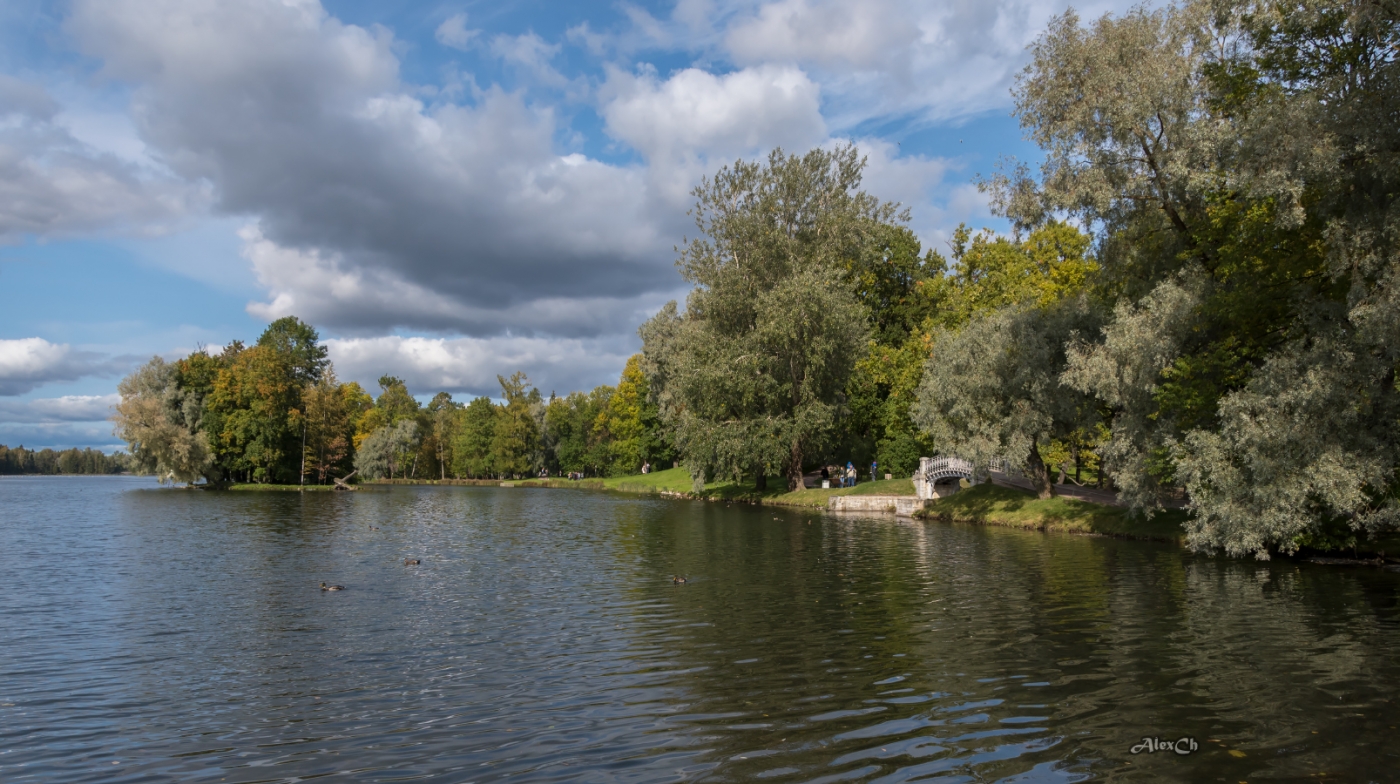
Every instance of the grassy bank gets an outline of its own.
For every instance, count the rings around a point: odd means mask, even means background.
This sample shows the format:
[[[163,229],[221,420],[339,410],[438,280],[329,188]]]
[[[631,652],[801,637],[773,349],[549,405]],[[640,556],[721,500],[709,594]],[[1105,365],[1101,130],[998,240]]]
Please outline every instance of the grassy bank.
[[[1056,497],[1042,501],[1026,491],[995,485],[980,485],[936,501],[916,517],[928,520],[975,523],[1054,532],[1100,535],[1184,544],[1185,510],[1162,511],[1149,520],[1132,515],[1124,508]],[[709,482],[701,493],[694,493],[691,478],[684,468],[676,468],[640,475],[572,481],[558,478],[513,480],[372,480],[367,485],[427,485],[541,487],[601,490],[644,495],[673,495],[702,500],[725,501],[808,508],[825,508],[830,497],[849,495],[915,495],[912,481],[906,478],[862,483],[853,488],[817,489],[787,492],[785,479],[770,476],[767,489],[759,492],[753,483]],[[1323,561],[1351,559],[1400,554],[1400,534],[1392,534],[1357,542],[1355,547],[1338,547],[1329,553],[1304,548],[1299,557],[1328,556]],[[245,491],[297,491],[304,488],[295,485],[237,484],[226,489]],[[331,491],[333,486],[306,485],[306,491]],[[1345,556],[1349,558],[1333,559],[1329,556]]]
[[[675,493],[708,500],[724,500],[774,505],[825,508],[828,498],[838,495],[890,494],[897,495],[914,495],[913,485],[911,479],[899,479],[864,482],[852,488],[814,489],[788,492],[785,477],[769,477],[767,481],[768,488],[760,492],[753,483],[737,483],[730,481],[709,482],[702,493],[694,493],[693,483],[687,471],[681,467],[648,474],[599,480],[602,488],[621,492],[642,493]]]
[[[896,479],[862,483],[853,488],[837,489],[812,489],[788,492],[784,477],[768,477],[768,489],[758,490],[753,482],[720,481],[707,483],[703,492],[695,493],[691,478],[685,468],[674,468],[645,474],[573,481],[557,478],[518,480],[507,483],[516,487],[560,487],[607,490],[626,493],[680,495],[691,498],[802,507],[825,507],[830,496],[875,494],[914,495],[911,479]],[[502,483],[493,481],[485,484],[497,485]]]
[[[1158,513],[1149,520],[1133,516],[1124,508],[1062,498],[1038,499],[1031,493],[995,485],[985,484],[964,490],[948,498],[938,500],[916,516],[927,519],[988,524],[1037,530],[1165,541],[1180,544],[1184,542],[1183,524],[1187,514],[1182,510],[1170,510]]]
[[[299,485],[267,484],[247,483],[245,484],[233,484],[220,489],[239,491],[284,491],[297,492],[301,491],[312,492],[334,491],[334,485]]]

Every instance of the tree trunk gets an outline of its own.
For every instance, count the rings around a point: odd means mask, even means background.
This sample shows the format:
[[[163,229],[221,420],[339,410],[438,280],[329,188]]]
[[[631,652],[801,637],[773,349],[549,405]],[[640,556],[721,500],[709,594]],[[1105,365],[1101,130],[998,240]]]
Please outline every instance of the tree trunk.
[[[800,441],[794,440],[791,447],[788,465],[787,475],[789,492],[806,490],[802,470],[802,449]]]
[[[767,490],[767,482],[764,469],[760,467],[757,472],[755,486],[757,491],[761,492]]]
[[[1037,442],[1033,439],[1029,452],[1027,463],[1027,475],[1036,491],[1039,498],[1043,500],[1053,497],[1054,493],[1053,485],[1050,480],[1049,470],[1039,455]]]

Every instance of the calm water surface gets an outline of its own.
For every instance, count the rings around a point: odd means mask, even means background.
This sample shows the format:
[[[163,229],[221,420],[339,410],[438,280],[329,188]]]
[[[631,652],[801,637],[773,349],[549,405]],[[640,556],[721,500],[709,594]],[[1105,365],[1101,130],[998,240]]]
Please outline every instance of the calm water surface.
[[[0,478],[0,782],[291,782],[323,777],[352,781],[869,781],[1296,780],[1393,781],[1400,777],[1400,575],[1379,570],[1214,560],[1147,543],[555,490],[405,487],[348,494],[210,493],[155,489],[152,480],[125,478]],[[1196,739],[1194,754],[1131,752],[1146,737]],[[344,592],[321,593],[321,580],[346,585]]]

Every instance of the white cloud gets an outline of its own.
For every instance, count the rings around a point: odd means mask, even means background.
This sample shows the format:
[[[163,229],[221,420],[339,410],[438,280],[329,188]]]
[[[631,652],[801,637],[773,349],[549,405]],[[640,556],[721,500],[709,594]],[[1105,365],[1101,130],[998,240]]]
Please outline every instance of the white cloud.
[[[949,160],[917,155],[900,155],[897,144],[872,137],[854,140],[868,162],[863,178],[862,188],[884,200],[897,202],[910,209],[911,215],[910,227],[926,246],[931,242],[940,241],[945,227],[946,211],[935,206],[941,191],[946,187],[944,180],[951,167]]]
[[[490,45],[490,51],[505,62],[522,70],[540,84],[549,86],[562,87],[568,84],[569,80],[553,67],[551,60],[560,52],[561,46],[557,44],[549,44],[532,31],[518,36],[498,35],[493,38]]]
[[[753,15],[733,25],[726,34],[725,45],[738,62],[809,62],[832,68],[873,69],[890,65],[892,60],[902,57],[921,37],[919,26],[909,24],[911,8],[893,0],[863,0],[859,2],[813,2],[809,0],[781,0],[761,6]]]
[[[400,80],[390,34],[342,24],[314,2],[229,4],[210,0],[113,0],[78,3],[68,26],[87,52],[102,59],[107,73],[136,83],[135,113],[143,137],[186,178],[209,178],[225,214],[255,217],[262,240],[295,254],[254,268],[269,290],[268,301],[251,306],[256,313],[315,304],[320,323],[343,329],[384,328],[458,329],[478,334],[541,328],[511,320],[537,303],[566,299],[631,299],[675,285],[669,248],[684,218],[654,203],[642,171],[555,152],[556,121],[551,110],[527,105],[522,96],[488,87],[473,106],[424,106]],[[423,299],[385,308],[386,291]],[[558,326],[565,334],[591,326],[574,322]],[[327,275],[320,295],[314,273]],[[549,47],[527,49],[544,58]]]
[[[651,160],[663,160],[700,154],[735,154],[785,143],[792,145],[809,144],[825,137],[825,125],[821,117],[819,88],[800,70],[792,67],[764,66],[718,76],[695,68],[686,68],[662,82],[651,72],[631,74],[613,70],[605,87],[603,113],[610,134],[631,144]]]
[[[1062,0],[953,0],[933,4],[916,0],[781,0],[759,3],[735,2],[714,14],[725,19],[721,49],[739,65],[789,63],[803,66],[821,86],[827,99],[826,115],[833,128],[848,129],[874,119],[905,117],[928,123],[955,121],[992,110],[1009,109],[1012,78],[1026,62],[1026,49],[1053,16],[1067,9]],[[1090,0],[1076,8],[1085,19],[1128,8],[1134,3],[1123,0]]]
[[[631,74],[613,69],[600,93],[603,98],[602,114],[609,134],[638,150],[648,160],[650,177],[660,192],[677,207],[686,206],[689,190],[704,172],[741,156],[754,155],[778,145],[799,151],[826,139],[826,128],[820,111],[820,89],[800,70],[792,67],[762,66],[718,76],[696,68],[683,69],[662,82],[650,69]]]
[[[24,394],[40,386],[50,383],[75,380],[90,376],[109,376],[117,374],[131,365],[132,357],[110,357],[90,351],[75,350],[68,344],[55,344],[38,337],[17,339],[0,339],[0,396],[11,396]]]
[[[562,394],[603,384],[616,384],[618,374],[627,357],[636,349],[636,340],[605,340],[547,339],[505,336],[485,339],[385,336],[370,338],[334,339],[325,341],[338,375],[345,380],[357,380],[368,389],[375,389],[375,380],[385,374],[401,377],[415,394],[431,394],[438,391],[499,397],[498,375],[507,376],[522,369],[546,395],[552,390]]]
[[[435,37],[438,42],[446,46],[461,50],[466,50],[474,38],[480,34],[480,30],[466,28],[466,14],[460,13],[452,16],[445,20],[435,31]]]
[[[0,423],[42,423],[46,424],[66,422],[103,422],[111,415],[113,408],[120,400],[120,396],[116,394],[102,395],[72,395],[55,398],[45,398],[25,400],[10,400],[0,399]]]
[[[22,446],[35,451],[50,448],[56,450],[94,448],[107,453],[127,450],[127,445],[113,435],[111,424],[106,422],[9,423],[0,420],[0,443],[11,447]]]
[[[107,229],[147,232],[156,231],[183,215],[191,206],[203,203],[204,193],[201,185],[184,183],[164,173],[88,141],[102,141],[82,118],[60,113],[58,104],[42,86],[0,74],[0,241],[13,241],[25,235],[56,237]]]

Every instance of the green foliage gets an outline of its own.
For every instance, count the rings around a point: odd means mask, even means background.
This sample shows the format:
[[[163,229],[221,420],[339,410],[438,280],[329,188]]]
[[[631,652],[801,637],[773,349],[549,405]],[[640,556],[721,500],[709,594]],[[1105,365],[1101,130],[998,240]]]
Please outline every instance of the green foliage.
[[[854,366],[866,347],[866,313],[850,288],[831,284],[889,235],[877,228],[898,219],[894,208],[858,190],[864,162],[852,146],[828,152],[817,148],[800,157],[774,151],[765,163],[737,161],[697,187],[694,215],[703,237],[687,243],[677,264],[686,280],[695,285],[682,317],[672,303],[641,329],[646,369],[668,429],[698,484],[708,476],[764,476],[779,469],[793,489],[800,488],[804,463],[829,440],[839,413],[839,399]]]
[[[1097,326],[1097,314],[1085,297],[1074,297],[1043,307],[1028,305],[1003,309],[969,323],[962,331],[941,330],[933,336],[933,353],[927,364],[913,417],[940,453],[956,455],[984,466],[995,460],[1006,460],[1020,467],[1038,488],[1041,498],[1049,498],[1054,490],[1039,448],[1093,423],[1098,412],[1090,399],[1063,386],[1059,380],[1067,365],[1066,345],[1075,335],[1090,332]]]
[[[417,422],[411,419],[402,419],[398,423],[381,427],[366,439],[355,455],[355,467],[365,478],[393,478],[407,474],[412,470],[407,462],[415,453],[420,437]]]
[[[670,460],[672,456],[660,436],[659,408],[651,398],[649,382],[642,370],[642,356],[637,354],[630,357],[624,368],[618,385],[601,408],[593,425],[593,442],[607,444],[607,473],[610,477],[640,473],[643,463]]]
[[[483,396],[472,400],[462,411],[453,440],[453,457],[452,470],[456,476],[468,478],[485,478],[495,475],[491,450],[496,425],[500,412],[490,399]]]
[[[927,284],[931,296],[936,297],[940,306],[933,319],[938,326],[956,329],[982,314],[1024,303],[1046,306],[1066,296],[1085,290],[1099,268],[1090,254],[1090,238],[1072,225],[1051,221],[1034,229],[1022,240],[1004,237],[985,230],[974,235],[964,226],[958,227],[953,236],[953,264],[946,274]]]
[[[946,261],[932,250],[922,256],[920,242],[906,226],[877,223],[870,230],[871,235],[861,252],[844,260],[846,283],[870,315],[873,339],[881,346],[897,346],[907,341],[938,308],[940,291],[934,283],[944,273]]]
[[[270,349],[286,361],[298,381],[304,384],[315,383],[329,365],[328,350],[321,344],[318,332],[308,324],[293,316],[288,316],[277,320],[268,326],[258,340],[257,345]]]
[[[291,356],[280,353],[271,346],[258,345],[239,351],[231,357],[224,351],[226,364],[216,377],[206,403],[217,429],[210,433],[220,465],[235,473],[244,472],[255,482],[298,482],[300,469],[301,443],[300,383]]]
[[[932,455],[933,446],[913,425],[910,413],[931,347],[928,337],[920,332],[909,335],[902,344],[893,347],[874,342],[866,355],[857,363],[846,390],[849,412],[845,423],[847,431],[857,437],[845,439],[845,454],[855,459],[859,465],[865,465],[873,454],[883,469],[897,476],[909,476],[917,468],[920,457]],[[837,456],[834,462],[845,463]]]
[[[601,436],[595,425],[606,410],[615,390],[609,386],[599,386],[590,393],[574,392],[563,398],[552,397],[545,409],[544,425],[545,439],[550,446],[552,470],[563,473],[576,472],[591,476],[598,476],[607,473],[610,463],[609,444]]]
[[[209,438],[200,427],[201,402],[196,395],[180,388],[177,382],[177,367],[158,357],[154,358],[122,380],[118,386],[122,399],[115,407],[114,422],[116,435],[127,442],[136,465],[141,470],[155,473],[161,481],[192,483],[211,473],[214,461]]]
[[[25,449],[22,445],[12,448],[0,443],[0,475],[27,474],[54,475],[99,475],[124,473],[135,468],[130,455],[124,452],[118,452],[108,455],[93,448],[56,450],[49,448],[38,450]]]
[[[1341,520],[1360,536],[1400,525],[1400,393],[1394,381],[1400,350],[1400,127],[1399,20],[1394,6],[1374,3],[1218,3],[1199,0],[1157,10],[1139,9],[1082,26],[1072,12],[1056,19],[1036,44],[1015,92],[1022,123],[1047,152],[1038,183],[1020,166],[987,183],[999,209],[1023,228],[1041,227],[1051,215],[1072,217],[1099,230],[1097,291],[1113,303],[1113,314],[1100,335],[1082,334],[1070,344],[1064,384],[1096,398],[1111,422],[1111,437],[1100,450],[1125,498],[1137,507],[1153,507],[1178,482],[1191,498],[1190,542],[1195,547],[1263,557],[1308,543],[1344,541],[1332,528]]]
[[[527,393],[528,377],[522,372],[517,372],[509,378],[498,376],[506,403],[498,412],[490,444],[490,458],[492,470],[500,476],[518,477],[531,475],[541,467],[540,432],[532,408],[541,401],[538,390],[531,388]]]
[[[424,413],[427,424],[423,446],[437,466],[440,479],[445,479],[450,466],[455,462],[454,454],[455,434],[459,428],[463,406],[453,401],[451,394],[446,392],[440,392],[431,400]]]
[[[303,441],[304,471],[316,482],[324,484],[332,477],[348,474],[351,461],[354,430],[351,405],[354,396],[348,396],[336,377],[333,369],[327,364],[316,383],[306,388],[303,393]]]

